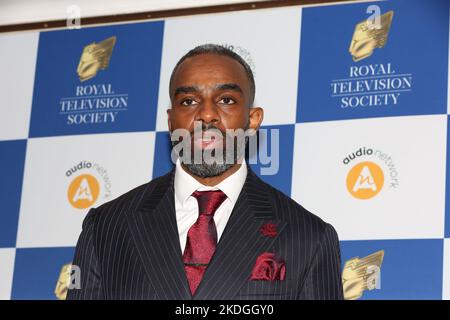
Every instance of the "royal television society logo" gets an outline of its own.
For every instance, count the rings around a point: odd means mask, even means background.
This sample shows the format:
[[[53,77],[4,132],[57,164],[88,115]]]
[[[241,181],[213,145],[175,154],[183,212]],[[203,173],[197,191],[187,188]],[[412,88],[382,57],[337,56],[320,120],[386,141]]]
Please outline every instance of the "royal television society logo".
[[[381,289],[381,267],[384,256],[384,250],[381,250],[362,258],[357,257],[347,260],[342,272],[342,280],[344,295],[345,300],[355,300],[361,298],[365,290]]]
[[[113,36],[98,43],[94,42],[84,47],[77,69],[77,73],[81,82],[88,80],[94,77],[100,69],[105,70],[108,68],[109,63],[115,43],[116,43],[116,38],[117,37]]]
[[[98,164],[87,161],[81,161],[66,171],[66,177],[68,178],[67,197],[68,201],[73,208],[84,210],[96,204],[99,199],[105,201],[109,199],[111,195],[111,182],[107,170]]]
[[[70,283],[71,271],[71,267],[72,267],[71,263],[66,263],[68,264],[63,265],[60,272],[56,285],[54,292],[57,299],[60,300],[65,300],[67,295],[67,293]]]
[[[85,46],[82,51],[76,72],[80,83],[73,88],[73,94],[70,96],[61,97],[59,103],[59,114],[65,118],[66,124],[71,126],[110,123],[114,123],[118,120],[120,113],[128,111],[128,93],[121,93],[116,91],[111,83],[94,83],[95,76],[102,70],[107,70],[109,66],[114,47],[116,43],[116,36],[113,36],[97,43],[93,42]]]
[[[351,166],[346,175],[346,188],[350,195],[357,199],[366,200],[373,198],[379,194],[384,188],[395,189],[399,188],[399,178],[398,169],[390,155],[381,150],[369,147],[360,147],[355,151],[346,156],[343,160],[344,167]]]
[[[68,263],[63,265],[60,271],[60,273],[56,283],[56,286],[54,292],[55,295],[58,300],[64,300],[67,298],[67,294],[69,289],[81,289],[81,269],[77,266],[72,264],[72,262]]]
[[[383,48],[387,41],[389,32],[392,22],[394,13],[392,10],[380,16],[375,16],[374,19],[367,19],[361,22],[356,25],[350,45],[349,50],[354,62],[357,62],[366,58],[372,55],[375,48]]]
[[[353,36],[351,40],[349,51],[354,63],[348,66],[348,72],[335,79],[332,79],[330,85],[332,98],[337,100],[337,105],[342,109],[369,108],[379,108],[393,106],[397,105],[403,95],[412,92],[413,88],[413,74],[398,69],[395,63],[391,61],[375,61],[375,63],[363,64],[360,62],[371,56],[376,48],[382,49],[386,45],[393,18],[394,12],[390,11],[380,16],[375,16],[374,19],[368,19],[361,22],[356,25]]]

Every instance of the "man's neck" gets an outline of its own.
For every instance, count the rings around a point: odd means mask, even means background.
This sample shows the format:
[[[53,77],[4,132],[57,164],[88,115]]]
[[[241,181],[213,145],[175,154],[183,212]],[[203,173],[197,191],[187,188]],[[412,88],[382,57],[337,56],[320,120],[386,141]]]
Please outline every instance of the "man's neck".
[[[236,163],[231,167],[223,173],[221,175],[212,177],[199,177],[193,174],[182,164],[181,165],[184,171],[186,172],[199,182],[204,185],[207,186],[215,186],[239,170],[239,169],[242,164],[240,163]]]

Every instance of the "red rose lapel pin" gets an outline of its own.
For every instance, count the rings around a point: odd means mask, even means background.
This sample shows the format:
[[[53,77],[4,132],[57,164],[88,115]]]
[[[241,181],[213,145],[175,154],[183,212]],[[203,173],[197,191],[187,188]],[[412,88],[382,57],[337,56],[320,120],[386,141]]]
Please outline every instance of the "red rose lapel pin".
[[[272,238],[277,236],[277,228],[276,224],[272,223],[265,223],[260,229],[260,231],[263,235],[268,237],[272,237]]]

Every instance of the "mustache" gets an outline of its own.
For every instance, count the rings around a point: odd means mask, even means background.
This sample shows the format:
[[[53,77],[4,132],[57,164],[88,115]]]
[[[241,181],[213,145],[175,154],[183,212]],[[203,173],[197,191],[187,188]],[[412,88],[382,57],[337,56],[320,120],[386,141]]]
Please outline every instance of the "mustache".
[[[216,132],[221,132],[219,133],[223,136],[221,137],[224,138],[228,135],[227,134],[224,130],[222,130],[218,127],[212,123],[204,123],[203,121],[201,128],[197,128],[197,131],[195,128],[190,131],[191,137],[193,139],[194,139],[194,135],[198,136],[208,131],[213,130]]]
[[[201,128],[196,130],[194,127],[194,129],[190,131],[191,136],[193,137],[194,134],[199,134],[205,132],[209,130],[214,130],[220,132],[224,138],[226,136],[226,132],[222,130],[212,123],[206,123],[202,122],[202,124]]]

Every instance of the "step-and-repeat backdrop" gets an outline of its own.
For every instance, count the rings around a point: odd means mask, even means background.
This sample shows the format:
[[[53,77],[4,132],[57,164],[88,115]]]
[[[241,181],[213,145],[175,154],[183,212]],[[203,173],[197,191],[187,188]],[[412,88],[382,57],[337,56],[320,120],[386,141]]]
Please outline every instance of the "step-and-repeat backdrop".
[[[51,31],[0,34],[0,299],[64,299],[68,271],[84,217],[89,209],[111,200],[131,189],[169,171],[171,167],[166,111],[169,106],[168,79],[177,59],[198,44],[215,43],[229,47],[243,56],[254,70],[256,81],[256,104],[266,109],[263,129],[272,129],[259,142],[270,150],[269,154],[254,154],[252,168],[265,180],[335,227],[341,240],[343,282],[346,299],[450,299],[450,243],[449,182],[447,175],[449,0],[402,0],[367,3],[343,4],[303,8],[293,7],[183,17],[154,21]]]

